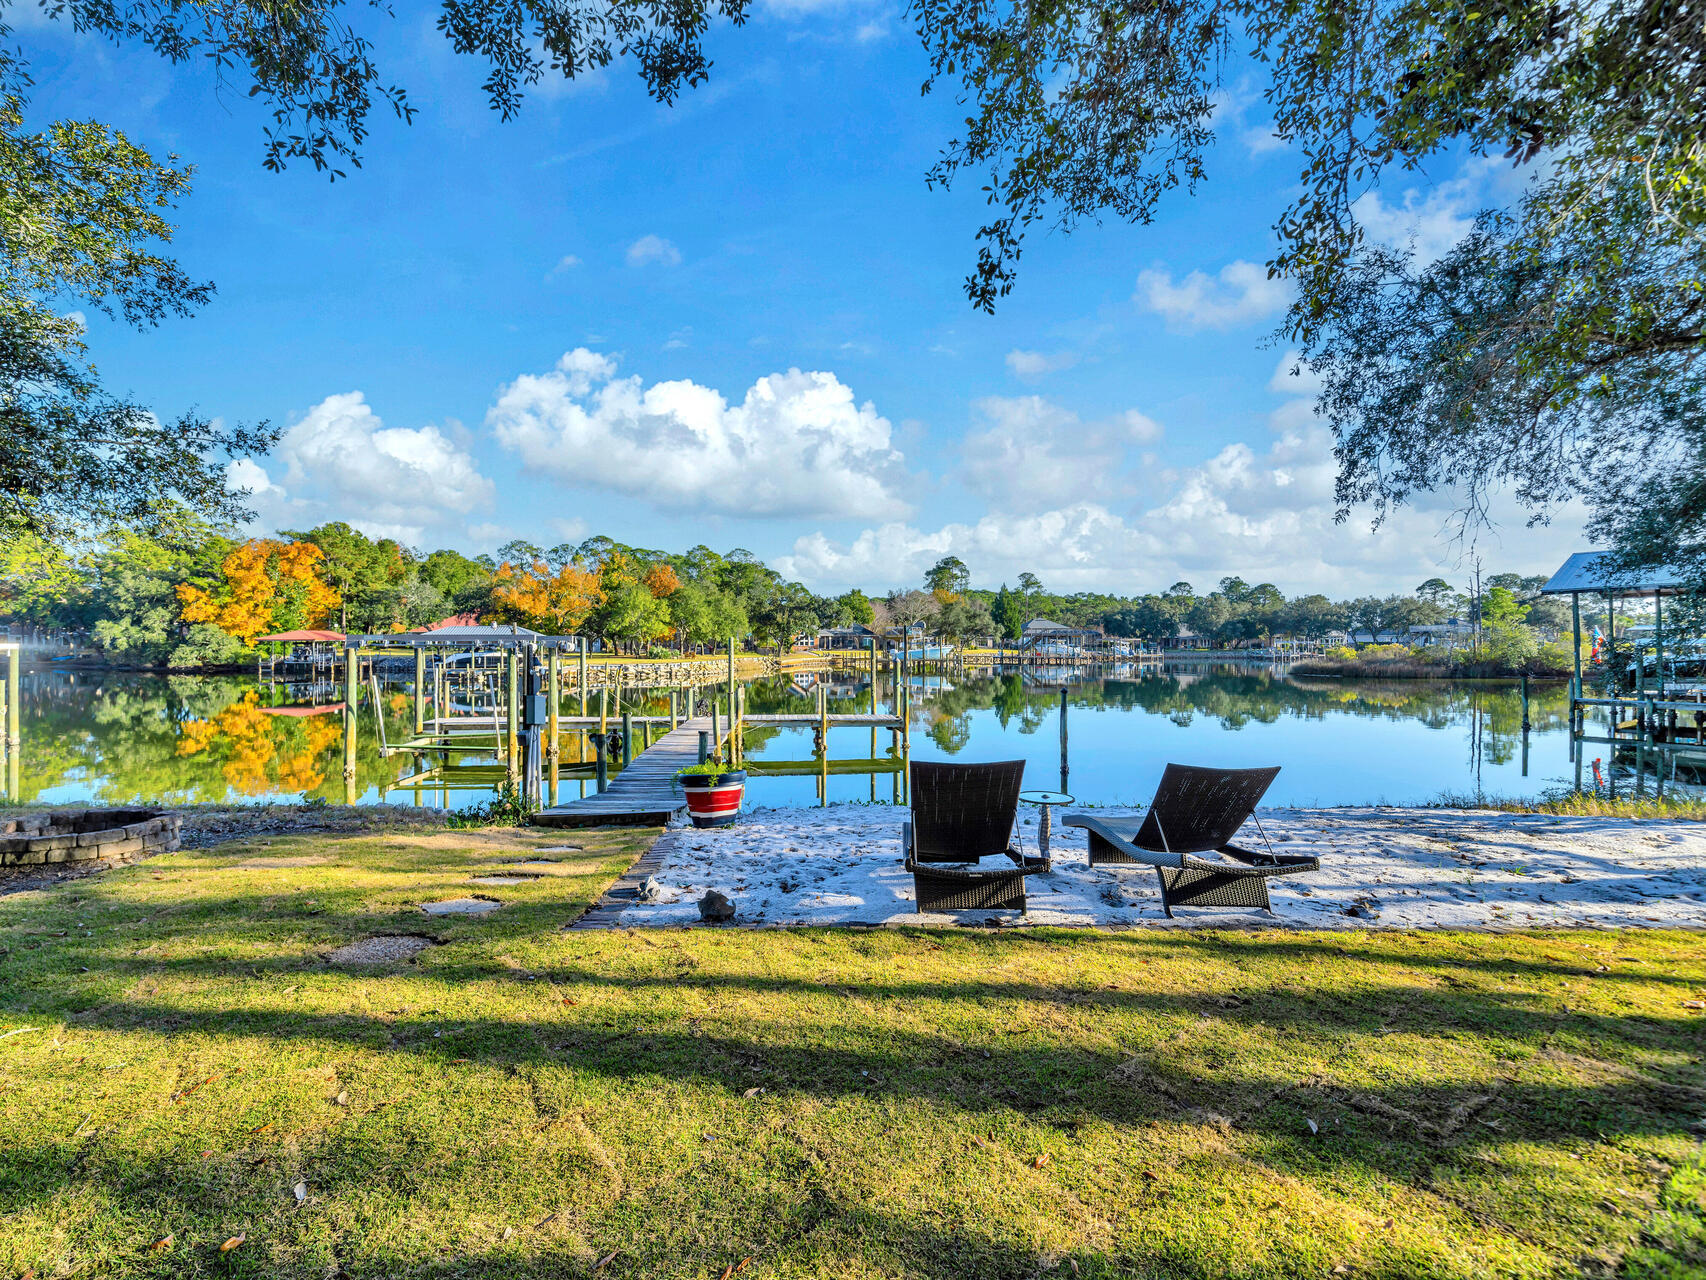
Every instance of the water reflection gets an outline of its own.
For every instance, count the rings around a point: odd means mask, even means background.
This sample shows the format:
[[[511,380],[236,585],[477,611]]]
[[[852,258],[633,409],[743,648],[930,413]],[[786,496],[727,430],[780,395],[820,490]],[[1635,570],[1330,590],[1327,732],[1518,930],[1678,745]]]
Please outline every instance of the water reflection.
[[[1165,762],[1284,765],[1270,798],[1277,803],[1415,802],[1442,794],[1525,795],[1568,780],[1567,692],[1563,684],[1533,686],[1528,777],[1523,774],[1522,704],[1516,684],[1397,681],[1379,683],[1294,679],[1271,669],[1197,669],[1080,677],[1067,688],[1071,790],[1084,802],[1134,803],[1146,798]],[[50,802],[344,800],[342,707],[334,690],[265,686],[237,677],[92,676],[52,671],[25,675],[19,799]],[[1025,759],[1037,785],[1053,785],[1059,766],[1059,680],[1007,675],[912,679],[910,687],[910,744],[913,758]],[[452,776],[424,782],[448,757],[384,751],[365,697],[357,733],[353,795],[357,801],[466,805],[491,790],[505,769],[489,750],[449,753]],[[894,781],[866,767],[856,773],[799,769],[796,776],[755,776],[749,798],[758,804],[808,804],[827,799],[891,800]],[[819,677],[749,682],[747,708],[754,714],[816,714]],[[894,710],[894,682],[843,673],[824,677],[831,714]],[[828,738],[829,761],[897,761],[901,735],[886,728],[836,727]],[[750,760],[776,765],[816,758],[810,728],[749,728],[744,747]],[[392,682],[379,694],[388,742],[405,742],[413,727],[412,697],[406,683]],[[591,756],[579,731],[564,731],[561,798],[571,798],[590,776]],[[621,707],[639,715],[669,715],[669,690],[624,690]]]

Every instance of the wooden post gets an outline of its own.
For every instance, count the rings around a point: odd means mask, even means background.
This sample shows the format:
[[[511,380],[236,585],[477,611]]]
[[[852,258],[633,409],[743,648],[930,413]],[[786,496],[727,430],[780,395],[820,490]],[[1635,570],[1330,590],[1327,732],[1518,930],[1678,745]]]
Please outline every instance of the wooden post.
[[[554,770],[558,758],[560,737],[560,653],[554,646],[547,655],[547,731],[548,739],[547,754]]]
[[[506,688],[505,735],[507,766],[510,777],[514,779],[520,766],[519,735],[520,703],[518,693],[518,666],[514,649],[506,649],[504,660],[504,672]]]
[[[1068,693],[1066,687],[1061,687],[1060,694],[1059,727],[1060,751],[1060,792],[1068,793],[1069,766],[1068,761]]]
[[[1663,650],[1662,592],[1655,588],[1655,677],[1657,688],[1657,697],[1662,700],[1664,696]],[[1658,772],[1662,778],[1662,769]]]
[[[828,684],[820,687],[820,732],[823,745],[823,758],[827,763],[828,755],[829,712],[828,707]]]
[[[13,645],[8,650],[5,705],[6,717],[5,734],[7,747],[15,754],[21,745],[21,646]]]
[[[608,775],[607,742],[601,734],[594,744],[596,759],[596,786],[597,792],[602,793],[606,791],[608,786]]]
[[[679,720],[678,715],[678,691],[672,688],[669,692],[670,704],[670,726],[672,731],[678,727]]]
[[[1613,696],[1615,691],[1614,658],[1615,654],[1615,597],[1608,588],[1606,595],[1608,626],[1605,652],[1606,684],[1608,697]]]
[[[584,718],[587,714],[588,692],[588,664],[587,641],[584,636],[579,638],[579,670],[578,677],[579,685],[580,715]]]
[[[903,754],[909,761],[910,755],[910,702],[911,698],[909,684],[903,684],[898,695],[902,722],[902,746]],[[906,668],[903,664],[903,675]]]
[[[705,763],[710,757],[710,732],[702,729],[698,734],[698,759],[701,764]]]
[[[343,774],[346,785],[346,797],[356,773],[356,718],[359,683],[358,677],[359,651],[355,646],[347,646],[345,652],[345,663],[343,727],[344,731]]]
[[[729,640],[727,671],[729,721],[731,737],[735,729],[736,721],[735,711],[736,707],[736,640],[731,636]]]
[[[414,732],[417,736],[424,732],[425,710],[425,649],[417,646],[414,653],[414,685],[413,696]]]
[[[625,709],[622,713],[622,762],[625,769],[631,764],[633,756],[632,744],[633,726],[631,711]]]
[[[1574,645],[1574,692],[1576,697],[1580,696],[1582,672],[1581,673],[1580,645],[1582,639],[1580,605],[1580,592],[1571,592]]]
[[[0,734],[0,756],[4,756],[5,774],[5,793],[14,801],[21,801],[21,645],[7,648],[7,663],[4,730]]]
[[[608,734],[608,715],[609,711],[608,700],[609,691],[607,687],[601,687],[599,691],[599,731],[600,735]]]
[[[1530,711],[1529,676],[1525,671],[1521,677],[1521,730],[1526,735],[1531,729]]]
[[[712,699],[710,712],[711,728],[712,754],[720,758],[721,752],[721,742],[718,719],[719,703],[718,699]]]

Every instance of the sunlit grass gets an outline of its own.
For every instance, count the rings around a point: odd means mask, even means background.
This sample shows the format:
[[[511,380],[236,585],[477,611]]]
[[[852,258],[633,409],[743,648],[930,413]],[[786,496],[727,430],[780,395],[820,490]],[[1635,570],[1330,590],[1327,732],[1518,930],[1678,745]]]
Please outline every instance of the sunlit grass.
[[[1445,792],[1431,802],[1432,807],[1482,809],[1519,813],[1544,813],[1565,816],[1585,816],[1636,819],[1706,820],[1706,799],[1681,794],[1612,797],[1597,793],[1560,790],[1536,799],[1476,796]]]
[[[0,900],[0,1035],[0,1072],[0,1276],[106,1275],[715,1277],[751,1258],[741,1276],[1457,1277],[1684,1274],[1702,1262],[1690,1208],[1706,1093],[1701,1057],[1706,940],[1683,932],[1462,935],[901,930],[564,932],[650,834],[484,830],[282,837],[167,856],[93,880]],[[344,970],[325,957],[345,941],[407,930],[438,941],[414,963]],[[514,886],[475,886],[469,878],[564,843],[554,874]],[[504,901],[492,916],[426,918],[417,903],[475,893]]]

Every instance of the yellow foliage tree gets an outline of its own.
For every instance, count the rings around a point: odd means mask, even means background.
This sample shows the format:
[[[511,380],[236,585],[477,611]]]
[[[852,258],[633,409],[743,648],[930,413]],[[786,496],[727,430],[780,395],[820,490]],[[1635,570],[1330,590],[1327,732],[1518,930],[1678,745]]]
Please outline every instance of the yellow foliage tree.
[[[550,634],[565,635],[578,631],[589,615],[605,598],[598,573],[568,563],[554,573],[542,562],[536,562],[529,568],[519,568],[506,562],[498,568],[491,596],[492,608],[489,616],[493,621],[514,623]]]
[[[644,577],[644,585],[656,599],[665,599],[680,589],[681,581],[673,567],[667,564],[660,563],[649,567]]]
[[[233,550],[222,564],[223,584],[213,592],[185,583],[176,588],[185,621],[210,623],[251,647],[256,637],[267,632],[320,625],[341,603],[340,594],[323,580],[324,553],[313,543],[252,539]]]

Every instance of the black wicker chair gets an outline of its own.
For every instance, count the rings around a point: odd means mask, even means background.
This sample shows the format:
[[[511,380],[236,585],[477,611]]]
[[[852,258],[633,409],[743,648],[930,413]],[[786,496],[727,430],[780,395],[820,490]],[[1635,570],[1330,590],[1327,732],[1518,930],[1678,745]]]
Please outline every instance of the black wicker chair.
[[[1231,844],[1280,770],[1278,766],[1252,769],[1217,769],[1168,764],[1144,818],[1103,818],[1081,813],[1067,814],[1063,823],[1088,831],[1090,864],[1136,864],[1156,867],[1164,910],[1171,918],[1174,906],[1251,907],[1272,911],[1266,885],[1267,878],[1319,869],[1319,860],[1314,857],[1253,852]],[[1192,856],[1213,850],[1225,856],[1213,860]]]
[[[914,762],[910,765],[911,818],[903,827],[904,864],[914,877],[917,909],[920,913],[968,910],[1026,910],[1024,876],[1044,869],[1039,860],[1027,860],[1010,844],[1025,762],[1011,761],[985,764]],[[1015,865],[985,869],[975,865],[988,855],[1009,858]]]

